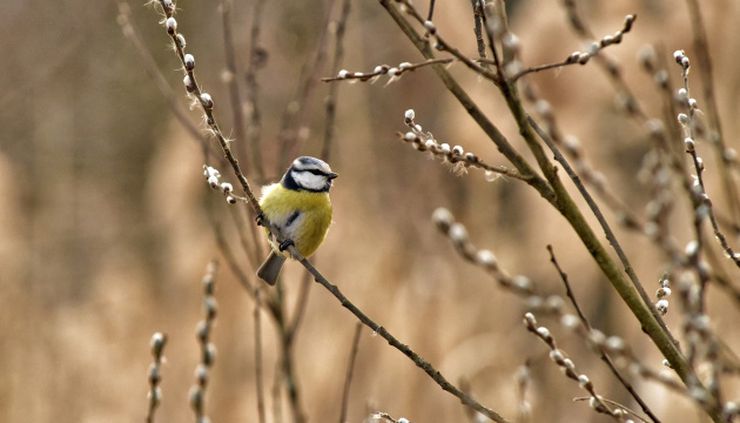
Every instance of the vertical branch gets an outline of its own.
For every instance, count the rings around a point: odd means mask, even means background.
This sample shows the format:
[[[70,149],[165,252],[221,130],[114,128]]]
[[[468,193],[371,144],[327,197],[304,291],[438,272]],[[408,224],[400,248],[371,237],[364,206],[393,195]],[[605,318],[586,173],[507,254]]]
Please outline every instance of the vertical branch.
[[[216,348],[214,344],[210,342],[212,329],[217,312],[217,303],[214,296],[215,288],[215,277],[218,267],[216,260],[209,262],[206,273],[202,280],[202,284],[204,293],[203,304],[203,319],[198,324],[196,330],[196,336],[199,342],[201,349],[201,359],[196,369],[195,376],[196,382],[192,387],[189,395],[191,407],[195,415],[195,419],[196,423],[200,423],[207,420],[206,413],[205,397],[209,379],[209,370],[214,364],[216,353]]]
[[[255,303],[253,315],[254,317],[254,335],[256,388],[257,392],[257,399],[258,419],[259,423],[265,423],[266,421],[265,400],[263,374],[262,344],[261,323],[261,304],[260,291],[258,290],[255,296]]]
[[[283,114],[281,126],[278,138],[280,142],[279,151],[279,158],[276,168],[281,169],[288,163],[290,158],[296,155],[300,139],[299,135],[306,109],[306,104],[315,85],[319,79],[317,74],[323,64],[327,45],[326,41],[331,15],[335,0],[329,0],[326,9],[324,23],[318,39],[318,45],[315,53],[302,67],[300,74],[303,78],[299,83],[296,93],[289,103]]]
[[[261,147],[261,118],[258,99],[259,93],[259,86],[257,82],[257,72],[265,63],[267,59],[267,52],[259,45],[260,31],[260,27],[265,0],[254,0],[254,8],[252,12],[249,53],[249,61],[245,75],[246,85],[246,95],[249,120],[249,126],[247,130],[247,142],[250,148],[253,169],[255,169],[256,177],[258,183],[265,183],[265,175],[262,162]]]
[[[275,370],[275,375],[273,379],[273,385],[271,390],[273,405],[273,423],[283,423],[282,410],[282,396],[281,392],[282,384],[282,367],[280,363],[277,363]]]
[[[484,40],[482,34],[482,23],[485,18],[485,12],[483,11],[482,0],[471,0],[473,10],[474,24],[474,34],[475,34],[478,56],[482,61],[486,59],[486,48]]]
[[[234,131],[234,136],[241,146],[239,155],[243,159],[247,157],[246,151],[247,143],[245,137],[246,130],[242,106],[242,101],[237,77],[238,73],[232,27],[231,17],[231,13],[233,6],[233,0],[221,0],[220,9],[221,9],[226,68],[225,79],[228,84]],[[249,173],[249,168],[246,168],[244,172]]]
[[[339,423],[346,423],[350,389],[353,376],[355,362],[359,349],[359,344],[362,328],[362,324],[358,322],[355,326],[355,332],[353,338],[352,345],[350,353],[344,382]]]
[[[329,93],[326,99],[326,112],[325,127],[322,151],[321,152],[321,159],[327,162],[330,161],[332,142],[334,138],[336,110],[336,101],[338,94],[339,84],[330,84],[329,89]],[[344,54],[343,42],[346,29],[346,25],[351,7],[351,0],[343,0],[342,5],[341,15],[334,28],[335,43],[332,64],[332,74],[337,74]]]

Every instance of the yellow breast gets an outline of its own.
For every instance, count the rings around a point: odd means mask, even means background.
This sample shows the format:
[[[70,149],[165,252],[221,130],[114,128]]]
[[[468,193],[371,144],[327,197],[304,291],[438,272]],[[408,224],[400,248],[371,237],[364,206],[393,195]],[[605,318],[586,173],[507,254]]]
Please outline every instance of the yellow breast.
[[[269,186],[264,189],[260,204],[268,220],[280,226],[285,224],[296,212],[300,213],[296,219],[295,224],[290,226],[290,236],[300,254],[305,257],[311,256],[323,241],[330,225],[332,217],[332,208],[328,193],[318,193],[306,191],[297,191],[287,189],[278,183]]]

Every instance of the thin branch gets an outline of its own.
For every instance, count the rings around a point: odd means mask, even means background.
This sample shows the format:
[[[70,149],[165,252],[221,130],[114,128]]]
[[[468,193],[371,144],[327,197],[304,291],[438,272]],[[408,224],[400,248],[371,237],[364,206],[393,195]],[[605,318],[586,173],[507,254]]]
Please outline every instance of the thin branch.
[[[527,68],[518,72],[511,77],[509,81],[513,82],[525,75],[550,69],[563,67],[576,64],[583,65],[587,64],[591,58],[599,54],[601,50],[611,45],[617,44],[621,43],[623,36],[630,31],[637,16],[633,14],[625,17],[624,23],[622,29],[611,35],[604,36],[601,40],[592,43],[586,52],[577,51],[570,54],[567,58],[560,62],[540,65]]]
[[[429,8],[427,16],[427,21],[431,21],[433,16],[435,5],[435,0],[430,0],[429,4]]]
[[[473,10],[474,26],[474,32],[476,40],[477,49],[478,53],[478,60],[482,62],[486,60],[486,46],[482,34],[482,22],[485,17],[485,13],[483,10],[483,2],[480,0],[471,0]]]
[[[281,383],[282,379],[280,375],[282,371],[281,363],[277,363],[275,371],[275,375],[273,379],[273,385],[271,391],[273,406],[273,422],[278,423],[283,423],[282,412],[282,408]]]
[[[324,132],[324,136],[321,157],[326,162],[330,161],[332,143],[334,139],[336,112],[336,105],[339,86],[336,84],[331,84],[329,88],[329,93],[326,98],[325,105],[326,114]],[[334,45],[334,53],[332,63],[332,72],[335,73],[339,71],[339,67],[343,59],[344,53],[343,43],[348,19],[351,7],[351,0],[343,0],[341,14],[334,31],[335,44]]]
[[[241,147],[241,158],[247,157],[247,151],[246,128],[242,106],[243,104],[237,77],[238,73],[233,35],[231,17],[231,13],[233,6],[233,0],[221,0],[220,7],[222,18],[222,24],[224,43],[226,70],[225,79],[228,84],[234,131],[234,136]],[[246,167],[245,172],[248,172],[250,167]]]
[[[218,262],[214,260],[207,265],[206,273],[202,279],[203,297],[203,318],[198,324],[196,328],[196,337],[199,343],[201,350],[201,357],[195,372],[195,383],[191,388],[189,395],[190,403],[196,418],[196,423],[208,421],[206,414],[206,393],[210,375],[210,370],[214,363],[216,354],[216,347],[211,341],[211,333],[217,312],[217,303],[214,296],[215,290],[215,279],[218,268]]]
[[[599,347],[599,352],[601,360],[605,362],[612,373],[640,406],[643,411],[654,423],[660,423],[660,420],[655,415],[646,403],[635,390],[633,386],[626,380],[616,368],[614,362],[603,347]],[[556,269],[566,289],[566,294],[577,313],[581,321],[587,330],[591,331],[592,327],[589,321],[583,312],[577,300],[569,282],[567,274],[562,269],[558,263],[551,245],[547,245],[547,249],[550,255],[550,261]],[[638,416],[642,421],[642,417]]]
[[[246,87],[246,96],[248,109],[249,125],[247,132],[247,142],[250,148],[252,168],[255,169],[256,176],[258,184],[265,182],[265,175],[262,161],[261,148],[261,118],[258,99],[259,93],[259,86],[257,82],[257,72],[265,63],[267,59],[267,52],[260,46],[259,41],[262,18],[262,13],[266,0],[254,0],[254,8],[252,11],[252,16],[250,34],[249,57],[248,65],[245,73]]]
[[[311,284],[311,276],[309,272],[305,272],[297,296],[295,307],[291,321],[286,326],[287,335],[292,343],[298,329],[299,329],[306,311]],[[314,256],[314,261],[316,260]]]
[[[650,312],[658,324],[675,347],[678,343],[673,337],[660,315],[653,305],[652,301],[646,292],[642,284],[639,280],[621,246],[606,219],[598,206],[586,188],[581,182],[579,177],[575,172],[548,134],[543,130],[531,116],[527,116],[528,122],[538,135],[545,143],[552,153],[556,161],[561,164],[572,181],[586,202],[599,223],[608,241],[616,253],[624,268],[625,273],[627,274],[645,306]]]
[[[157,332],[153,334],[150,343],[150,348],[153,360],[149,368],[148,375],[148,380],[150,388],[148,395],[149,400],[146,419],[146,423],[153,423],[156,410],[161,403],[162,395],[160,385],[162,377],[161,374],[161,366],[164,361],[164,351],[167,341],[167,336],[163,333]]]
[[[351,72],[344,70],[338,71],[337,75],[333,77],[327,77],[321,78],[321,81],[328,82],[351,80],[369,81],[374,82],[379,77],[383,75],[387,75],[391,78],[400,78],[404,73],[428,66],[432,65],[453,63],[454,59],[450,58],[443,58],[441,59],[430,59],[423,62],[415,63],[404,62],[395,67],[390,66],[385,64],[376,66],[372,72]]]
[[[355,332],[353,338],[352,345],[348,361],[345,378],[343,386],[343,390],[339,423],[344,423],[346,422],[349,399],[350,389],[353,376],[355,363],[359,349],[359,343],[363,325],[358,321],[355,326]]]
[[[476,168],[485,172],[485,176],[487,180],[491,181],[495,179],[495,174],[511,177],[528,183],[532,177],[521,175],[516,171],[500,165],[491,165],[483,161],[475,154],[471,152],[465,152],[462,146],[456,145],[453,147],[446,143],[439,143],[430,131],[424,131],[422,126],[415,121],[415,113],[413,109],[406,110],[404,121],[411,131],[404,134],[398,133],[399,140],[412,145],[415,150],[422,152],[427,152],[437,159],[451,166],[452,171],[458,174],[466,172],[468,168]]]
[[[647,120],[647,116],[639,104],[634,94],[624,79],[618,62],[601,52],[597,52],[594,58],[596,62],[606,74],[612,84],[622,97],[625,103],[625,109],[630,116],[637,117],[643,120]],[[585,41],[592,41],[596,38],[593,33],[584,20],[579,16],[575,0],[564,0],[563,4],[571,27],[578,36]]]
[[[259,289],[254,297],[255,303],[253,315],[254,317],[254,338],[255,360],[255,376],[257,395],[257,407],[259,423],[265,423],[266,421],[265,399],[263,375],[262,344],[261,319],[261,297]]]
[[[295,247],[291,246],[290,251],[302,265],[312,274],[316,281],[326,289],[347,309],[361,322],[387,341],[390,345],[398,350],[410,359],[444,390],[455,396],[464,404],[472,408],[492,420],[501,423],[509,421],[491,409],[486,407],[451,383],[433,366],[408,346],[402,343],[384,328],[370,318],[360,309],[356,306],[334,285],[327,279],[306,259],[298,255]]]
[[[706,112],[710,127],[709,140],[715,150],[724,193],[730,208],[730,214],[732,222],[737,222],[740,217],[740,200],[738,196],[736,184],[730,171],[726,157],[727,148],[723,137],[722,128],[715,95],[710,50],[698,0],[687,0],[690,18],[693,31],[695,52],[702,82],[703,94],[706,105]]]
[[[317,81],[319,72],[324,62],[327,46],[327,36],[331,20],[331,15],[335,0],[329,0],[326,5],[325,16],[318,39],[318,46],[314,55],[303,64],[300,73],[300,80],[295,94],[287,106],[282,116],[280,129],[278,134],[279,146],[279,158],[276,164],[278,169],[282,169],[296,153],[300,140],[299,135],[300,127],[303,123],[305,113],[307,109],[306,104]]]

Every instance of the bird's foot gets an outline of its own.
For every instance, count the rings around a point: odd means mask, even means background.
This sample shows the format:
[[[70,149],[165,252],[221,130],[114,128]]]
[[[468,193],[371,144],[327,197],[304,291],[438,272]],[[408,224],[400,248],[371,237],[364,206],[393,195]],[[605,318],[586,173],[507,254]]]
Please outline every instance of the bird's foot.
[[[290,247],[295,245],[293,241],[294,240],[288,239],[283,241],[279,244],[279,249],[282,253]]]
[[[267,220],[267,219],[263,212],[262,214],[261,212],[256,216],[255,220],[257,225],[260,226],[265,226],[266,228]]]

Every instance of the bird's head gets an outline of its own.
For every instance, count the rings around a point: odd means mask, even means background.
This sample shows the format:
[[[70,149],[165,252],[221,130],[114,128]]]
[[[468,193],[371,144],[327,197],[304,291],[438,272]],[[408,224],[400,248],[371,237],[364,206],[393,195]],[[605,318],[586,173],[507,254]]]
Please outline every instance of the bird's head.
[[[287,189],[304,190],[314,192],[328,192],[332,185],[332,180],[339,176],[332,171],[329,165],[325,162],[319,159],[308,156],[302,156],[295,159],[283,177],[282,182]]]

